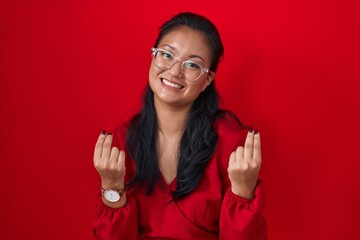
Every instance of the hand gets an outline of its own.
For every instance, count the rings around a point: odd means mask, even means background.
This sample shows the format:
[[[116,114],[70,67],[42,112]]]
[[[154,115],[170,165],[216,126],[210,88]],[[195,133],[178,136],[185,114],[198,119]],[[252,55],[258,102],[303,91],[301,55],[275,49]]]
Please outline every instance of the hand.
[[[235,151],[231,153],[229,160],[228,173],[231,184],[231,189],[233,193],[240,196],[248,199],[252,199],[256,185],[261,164],[261,156],[260,135],[258,132],[254,133],[254,131],[250,130],[247,135],[244,147],[239,146]]]
[[[107,134],[107,136],[105,131],[100,134],[95,146],[94,157],[94,165],[101,178],[102,184],[103,189],[109,189],[109,188],[118,190],[124,188],[125,166],[125,152],[120,150],[116,147],[111,147],[113,137],[111,133]]]

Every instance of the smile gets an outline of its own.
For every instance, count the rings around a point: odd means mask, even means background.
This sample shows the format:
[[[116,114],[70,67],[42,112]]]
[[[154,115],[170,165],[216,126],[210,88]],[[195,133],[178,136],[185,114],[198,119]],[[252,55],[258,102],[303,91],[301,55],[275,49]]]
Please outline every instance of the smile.
[[[180,89],[184,88],[184,86],[171,82],[163,78],[161,78],[161,82],[165,85],[173,88]]]

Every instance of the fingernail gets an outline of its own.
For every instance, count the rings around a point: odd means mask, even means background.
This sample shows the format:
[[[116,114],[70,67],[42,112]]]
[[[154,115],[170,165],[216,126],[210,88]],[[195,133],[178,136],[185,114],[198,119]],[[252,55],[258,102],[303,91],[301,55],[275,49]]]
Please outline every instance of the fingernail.
[[[106,133],[106,130],[104,130],[100,133],[103,135],[107,134]]]
[[[249,132],[253,133],[251,132],[255,131],[251,128],[249,130]]]
[[[260,132],[257,130],[256,129],[254,134],[258,134]]]
[[[110,133],[109,131],[108,135],[112,135],[111,131]]]

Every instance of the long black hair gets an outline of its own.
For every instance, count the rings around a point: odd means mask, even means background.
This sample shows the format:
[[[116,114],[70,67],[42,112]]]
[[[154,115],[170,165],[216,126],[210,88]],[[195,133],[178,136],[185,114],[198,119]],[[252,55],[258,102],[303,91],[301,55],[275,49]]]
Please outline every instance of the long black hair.
[[[209,85],[196,99],[193,104],[187,120],[185,128],[180,140],[179,157],[177,169],[176,184],[176,190],[172,193],[174,200],[178,200],[190,193],[197,187],[201,179],[206,165],[213,155],[217,146],[218,136],[214,129],[213,124],[215,120],[223,115],[225,111],[219,110],[219,98],[216,90],[214,80]],[[130,156],[135,162],[135,175],[130,184],[141,183],[147,186],[147,194],[151,194],[160,175],[157,158],[157,135],[158,127],[154,102],[154,93],[148,85],[144,95],[142,110],[131,119],[127,132],[126,145],[127,150]],[[211,54],[211,63],[210,70],[215,72],[222,57],[224,51],[222,42],[217,29],[213,23],[205,17],[188,12],[178,14],[161,26],[159,34],[154,46],[156,48],[165,35],[179,27],[187,27],[194,30],[199,31],[206,37]]]

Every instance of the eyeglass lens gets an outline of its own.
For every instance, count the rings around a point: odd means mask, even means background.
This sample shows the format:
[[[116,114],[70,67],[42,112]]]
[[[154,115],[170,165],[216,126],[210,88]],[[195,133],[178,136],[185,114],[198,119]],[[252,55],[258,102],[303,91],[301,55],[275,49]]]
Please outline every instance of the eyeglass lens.
[[[183,77],[190,81],[195,81],[201,76],[202,72],[202,68],[199,64],[195,62],[190,60],[187,60],[182,62],[181,68],[181,72]],[[154,63],[159,69],[163,70],[167,70],[171,68],[177,61],[172,54],[166,51],[161,50],[157,50],[155,54],[153,59]]]

